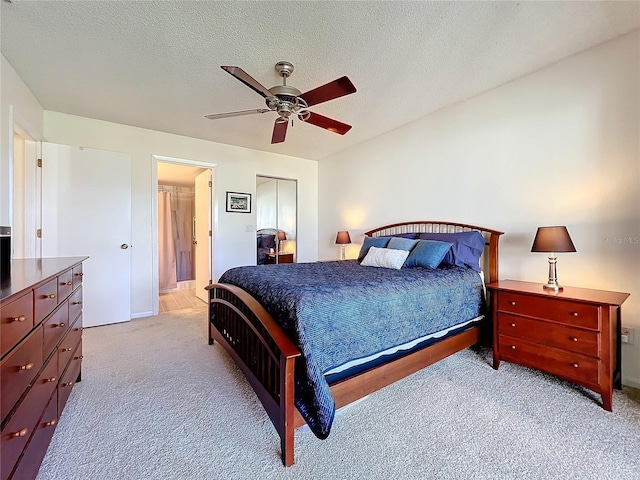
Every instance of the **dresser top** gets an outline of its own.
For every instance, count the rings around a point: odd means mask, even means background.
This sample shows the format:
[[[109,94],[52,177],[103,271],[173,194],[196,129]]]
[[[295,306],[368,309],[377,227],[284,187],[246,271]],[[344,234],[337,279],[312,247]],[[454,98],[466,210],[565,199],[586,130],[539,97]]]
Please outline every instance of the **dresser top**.
[[[612,305],[620,305],[631,295],[628,293],[590,289],[566,286],[559,292],[543,288],[543,284],[539,283],[510,280],[501,280],[487,285],[488,290],[513,291],[511,292],[531,294],[543,297],[552,297],[562,299]]]
[[[86,255],[79,257],[64,257],[46,258],[38,259],[34,258],[24,259],[15,259],[11,261],[11,271],[10,277],[0,285],[0,302],[24,291],[39,283],[49,279],[66,270],[82,262],[88,258]]]

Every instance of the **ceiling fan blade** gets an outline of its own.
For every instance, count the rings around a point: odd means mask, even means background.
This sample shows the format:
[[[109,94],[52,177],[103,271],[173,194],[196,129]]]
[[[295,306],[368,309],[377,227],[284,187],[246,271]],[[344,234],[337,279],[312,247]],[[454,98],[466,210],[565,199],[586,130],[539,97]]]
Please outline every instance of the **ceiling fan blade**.
[[[288,120],[282,121],[282,116],[275,120],[271,144],[284,142],[288,125]]]
[[[345,76],[304,93],[299,97],[305,100],[308,106],[316,105],[336,98],[356,92],[356,89],[348,77]]]
[[[349,125],[327,117],[325,117],[316,113],[310,112],[309,117],[304,121],[328,130],[341,135],[345,134],[353,127]]]
[[[235,66],[221,66],[221,68],[239,80],[257,93],[264,97],[268,99],[276,98],[269,90],[248,74],[244,70],[239,67]]]
[[[214,114],[205,115],[205,118],[210,119],[216,119],[232,117],[238,116],[249,115],[259,113],[265,113],[273,111],[269,109],[254,109],[252,110],[247,110],[231,112],[226,113]]]

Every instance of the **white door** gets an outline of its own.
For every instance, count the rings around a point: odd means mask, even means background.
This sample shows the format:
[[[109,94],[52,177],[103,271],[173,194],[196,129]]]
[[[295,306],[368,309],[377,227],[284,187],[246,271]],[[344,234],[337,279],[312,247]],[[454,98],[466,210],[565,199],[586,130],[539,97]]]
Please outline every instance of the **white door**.
[[[131,276],[131,160],[129,155],[112,152],[47,143],[42,144],[42,245],[43,257],[89,256],[83,266],[83,326],[94,326],[127,321],[131,318],[130,296]]]
[[[211,247],[211,211],[210,207],[211,203],[211,187],[212,183],[211,170],[206,170],[195,177],[195,278],[196,296],[205,302],[208,302],[208,295],[204,288],[211,283],[213,277]]]

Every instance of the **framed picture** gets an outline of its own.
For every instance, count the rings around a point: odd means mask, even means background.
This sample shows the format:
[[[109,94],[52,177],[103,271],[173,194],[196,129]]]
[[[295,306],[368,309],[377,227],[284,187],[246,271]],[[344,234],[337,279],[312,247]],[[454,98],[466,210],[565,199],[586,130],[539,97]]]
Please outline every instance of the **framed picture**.
[[[251,213],[251,194],[247,193],[231,192],[227,192],[226,201],[226,212],[247,213]]]

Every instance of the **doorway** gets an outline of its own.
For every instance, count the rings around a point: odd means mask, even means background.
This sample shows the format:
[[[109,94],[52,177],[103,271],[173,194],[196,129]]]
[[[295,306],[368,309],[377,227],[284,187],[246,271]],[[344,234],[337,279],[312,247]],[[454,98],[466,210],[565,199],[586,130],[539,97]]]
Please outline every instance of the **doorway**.
[[[213,166],[207,163],[154,155],[156,196],[154,195],[154,218],[156,222],[153,228],[154,280],[154,314],[191,308],[202,305],[207,299],[204,287],[210,283],[213,277],[212,226],[212,206]]]

